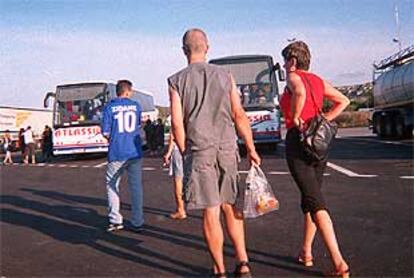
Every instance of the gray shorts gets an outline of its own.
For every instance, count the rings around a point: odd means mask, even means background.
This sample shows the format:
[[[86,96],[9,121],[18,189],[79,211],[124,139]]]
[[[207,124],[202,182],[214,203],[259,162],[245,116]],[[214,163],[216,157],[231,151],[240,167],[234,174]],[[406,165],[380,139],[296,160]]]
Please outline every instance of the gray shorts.
[[[33,143],[29,143],[25,145],[25,155],[26,155],[30,156],[35,155],[35,144]]]
[[[186,201],[188,209],[203,209],[220,205],[224,203],[235,205],[239,193],[238,182],[238,155],[236,147],[232,145],[226,147],[209,149],[200,151],[194,151],[184,155],[184,200]]]
[[[183,159],[181,154],[177,148],[175,148],[172,153],[171,155],[171,159],[169,171],[169,175],[175,177],[183,177]]]

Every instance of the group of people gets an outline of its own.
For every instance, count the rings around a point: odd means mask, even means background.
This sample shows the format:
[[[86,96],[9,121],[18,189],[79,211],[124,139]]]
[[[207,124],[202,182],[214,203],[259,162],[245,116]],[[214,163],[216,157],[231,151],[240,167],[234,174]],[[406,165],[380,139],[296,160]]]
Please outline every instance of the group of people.
[[[31,126],[29,126],[25,129],[21,127],[18,134],[17,148],[21,151],[22,160],[24,164],[29,164],[30,161],[33,165],[36,163],[36,144],[34,138],[33,132]],[[46,125],[42,134],[42,150],[43,158],[44,162],[49,162],[52,156],[53,148],[53,132],[51,128],[47,125]],[[13,164],[12,153],[14,149],[13,145],[13,141],[9,130],[7,130],[3,136],[3,147],[6,154],[5,158],[3,161],[4,164]]]
[[[144,128],[145,136],[147,144],[147,146],[150,152],[150,155],[154,155],[158,152],[163,151],[164,147],[164,142],[165,138],[164,137],[165,127],[163,123],[162,119],[158,119],[158,120],[154,122],[149,119],[147,119],[143,128]]]
[[[166,165],[182,155],[182,166],[176,161],[172,170],[179,177],[176,183],[177,211],[171,216],[176,219],[182,219],[186,217],[184,202],[187,210],[198,209],[203,211],[203,234],[212,259],[212,277],[227,277],[223,251],[224,236],[220,216],[223,211],[228,234],[234,246],[237,264],[233,274],[237,277],[251,277],[251,269],[246,248],[243,214],[234,206],[243,193],[238,183],[238,163],[236,135],[242,138],[245,143],[248,159],[252,165],[261,165],[261,159],[254,146],[250,124],[241,103],[240,95],[232,75],[224,69],[206,62],[206,57],[209,47],[206,33],[199,29],[190,29],[183,35],[182,48],[188,62],[188,66],[168,78],[172,125],[172,132],[169,147],[164,159]],[[349,277],[350,269],[339,248],[329,211],[321,191],[323,176],[327,161],[314,161],[306,154],[301,141],[301,132],[322,107],[323,99],[327,98],[334,103],[333,108],[324,114],[327,120],[332,121],[342,112],[349,103],[348,99],[327,82],[309,71],[311,55],[308,46],[303,41],[296,41],[283,48],[284,67],[287,73],[287,85],[280,102],[285,118],[287,130],[286,143],[286,158],[289,169],[301,193],[301,206],[304,217],[303,243],[298,253],[297,262],[307,267],[313,266],[312,248],[316,232],[319,231],[332,259],[334,269],[330,275],[337,277]],[[130,228],[140,233],[144,227],[142,180],[142,160],[141,139],[139,135],[141,108],[139,103],[129,99],[132,92],[132,83],[126,79],[117,82],[117,98],[112,100],[104,109],[102,121],[102,132],[110,141],[106,177],[109,225],[107,230],[111,232],[123,229],[123,219],[120,211],[119,184],[122,173],[127,170],[132,204],[132,216]]]

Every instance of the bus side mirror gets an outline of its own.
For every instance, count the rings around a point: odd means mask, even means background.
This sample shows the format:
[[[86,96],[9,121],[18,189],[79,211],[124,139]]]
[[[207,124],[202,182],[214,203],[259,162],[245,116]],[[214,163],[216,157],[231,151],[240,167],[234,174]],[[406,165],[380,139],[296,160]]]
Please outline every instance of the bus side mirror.
[[[279,81],[286,81],[286,75],[284,70],[283,69],[279,69],[278,73]]]
[[[286,80],[286,76],[284,71],[281,67],[279,63],[276,63],[273,67],[272,69],[273,71],[274,72],[278,71],[278,75],[279,81],[284,81]]]
[[[44,108],[47,108],[49,106],[48,103],[49,98],[53,97],[54,99],[56,95],[54,92],[47,92],[44,99],[43,104]]]

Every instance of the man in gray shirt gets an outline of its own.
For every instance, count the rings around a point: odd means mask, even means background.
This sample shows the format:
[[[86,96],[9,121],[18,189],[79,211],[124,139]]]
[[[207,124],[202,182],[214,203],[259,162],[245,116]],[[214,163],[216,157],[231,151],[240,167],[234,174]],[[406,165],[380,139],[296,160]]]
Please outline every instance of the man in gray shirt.
[[[206,56],[208,49],[208,42],[206,34],[201,29],[190,29],[183,35],[183,50],[188,62],[187,67],[168,78],[172,118],[172,130],[177,145],[184,157],[184,198],[188,205],[188,209],[203,209],[203,230],[206,242],[213,260],[215,277],[225,277],[225,268],[223,256],[223,233],[220,218],[221,208],[224,213],[228,233],[234,245],[238,264],[235,271],[236,276],[249,276],[250,270],[245,244],[244,223],[242,215],[236,210],[234,205],[239,194],[238,183],[236,129],[245,142],[250,162],[259,165],[261,161],[255,150],[250,124],[240,102],[240,97],[233,79],[229,72],[217,66],[206,63]]]

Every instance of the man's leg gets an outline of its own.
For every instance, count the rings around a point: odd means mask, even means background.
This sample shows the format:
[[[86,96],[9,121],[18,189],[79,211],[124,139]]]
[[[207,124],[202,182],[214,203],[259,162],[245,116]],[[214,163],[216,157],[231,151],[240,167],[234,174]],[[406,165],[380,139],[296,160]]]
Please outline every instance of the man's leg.
[[[127,165],[128,177],[128,184],[131,198],[132,214],[131,222],[133,226],[138,227],[142,226],[144,224],[143,205],[143,199],[142,176],[142,159],[132,160],[127,162],[128,166]]]
[[[122,216],[120,213],[119,185],[125,162],[117,161],[108,162],[106,174],[106,183],[108,203],[108,212],[109,222],[112,224],[122,224],[123,220]]]
[[[24,157],[23,162],[26,164],[28,164],[29,154],[28,146],[26,145],[24,149],[23,156]]]
[[[35,159],[36,152],[36,148],[34,143],[32,143],[31,146],[31,152],[32,160],[32,164],[35,164],[36,162],[36,157]]]
[[[181,215],[185,215],[186,214],[184,206],[183,195],[183,178],[180,176],[176,176],[175,178],[174,176],[175,191],[175,195],[177,208],[177,212]]]
[[[245,240],[244,221],[242,217],[238,214],[236,209],[232,205],[228,204],[222,204],[222,208],[224,212],[226,223],[227,231],[233,243],[236,254],[236,258],[238,262],[248,262],[248,257],[246,249]],[[247,266],[245,266],[239,271],[244,272],[248,272],[249,270]]]
[[[223,243],[224,241],[223,236],[223,232],[220,221],[220,206],[215,206],[204,209],[203,220],[203,229],[204,235],[209,251],[214,263],[214,273],[224,273],[225,271],[224,261],[223,254]]]

